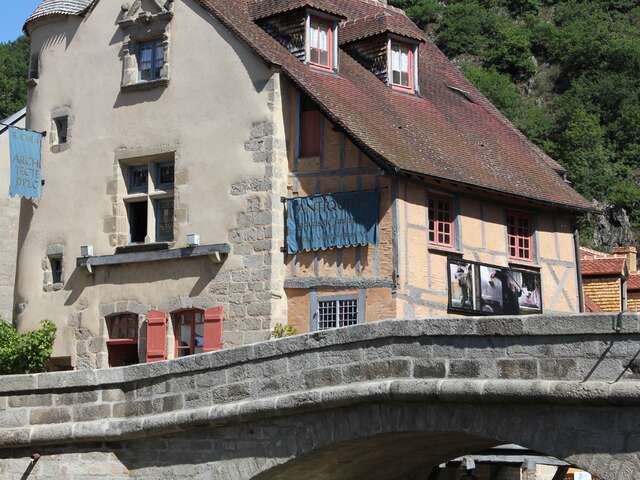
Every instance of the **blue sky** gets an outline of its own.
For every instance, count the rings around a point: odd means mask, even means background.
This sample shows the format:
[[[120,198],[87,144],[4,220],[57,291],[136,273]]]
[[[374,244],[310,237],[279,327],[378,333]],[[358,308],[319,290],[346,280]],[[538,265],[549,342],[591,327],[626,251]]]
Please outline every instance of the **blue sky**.
[[[0,0],[2,4],[2,13],[0,16],[0,42],[4,42],[14,40],[20,35],[22,26],[27,17],[33,12],[41,0]]]

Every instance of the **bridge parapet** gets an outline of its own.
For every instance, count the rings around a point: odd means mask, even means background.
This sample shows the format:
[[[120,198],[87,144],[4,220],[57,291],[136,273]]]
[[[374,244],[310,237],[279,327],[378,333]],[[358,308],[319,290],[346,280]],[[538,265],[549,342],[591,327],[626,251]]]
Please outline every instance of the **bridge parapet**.
[[[303,335],[165,362],[110,369],[0,377],[0,448],[71,442],[112,441],[154,433],[173,432],[203,424],[222,424],[362,401],[389,400],[415,401],[436,400],[497,403],[522,402],[640,405],[640,384],[634,362],[640,355],[640,315],[619,315],[554,316],[410,320],[381,322]]]

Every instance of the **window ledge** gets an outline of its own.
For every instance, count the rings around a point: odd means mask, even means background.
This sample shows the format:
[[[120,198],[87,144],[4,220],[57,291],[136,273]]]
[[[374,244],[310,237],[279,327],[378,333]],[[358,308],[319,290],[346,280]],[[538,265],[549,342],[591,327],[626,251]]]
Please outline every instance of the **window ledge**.
[[[121,86],[121,89],[125,91],[134,91],[147,90],[156,88],[161,87],[166,87],[169,82],[169,78],[161,78],[161,79],[146,81],[142,81]]]
[[[530,262],[522,260],[509,259],[508,262],[509,266],[514,266],[522,268],[526,268],[536,270],[540,270],[542,266],[532,261]]]
[[[463,256],[464,252],[451,247],[447,247],[443,246],[430,244],[429,246],[428,244],[428,251],[431,252],[441,254],[448,254],[452,255]]]
[[[77,258],[77,266],[86,268],[91,274],[94,267],[121,265],[180,259],[189,258],[208,257],[214,263],[222,263],[230,251],[230,244],[213,244],[193,247],[174,249],[167,249],[169,248],[123,253],[117,253],[113,255],[86,257],[81,257]],[[149,244],[143,246],[148,248],[151,245],[159,245],[157,244]]]

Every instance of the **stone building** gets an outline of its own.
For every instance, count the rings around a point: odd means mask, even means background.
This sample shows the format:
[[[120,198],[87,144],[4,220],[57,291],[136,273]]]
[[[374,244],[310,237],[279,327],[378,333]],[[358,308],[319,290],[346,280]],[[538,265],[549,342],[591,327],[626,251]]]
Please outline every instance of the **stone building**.
[[[0,121],[0,250],[1,254],[0,259],[0,319],[9,322],[13,320],[14,290],[16,267],[18,226],[20,199],[9,197],[10,166],[8,130],[9,126],[24,127],[25,123],[26,109],[22,109],[6,119]]]
[[[16,304],[20,329],[33,328],[43,317],[56,321],[60,332],[54,354],[61,366],[84,368],[158,360],[268,339],[275,323],[288,324],[303,332],[386,319],[462,315],[576,312],[581,310],[574,217],[591,206],[567,184],[563,168],[526,140],[462,75],[403,13],[380,0],[140,0],[123,3],[101,0],[44,0],[24,26],[33,43],[28,115],[30,128],[48,131],[43,151],[44,194],[37,205],[22,205]]]

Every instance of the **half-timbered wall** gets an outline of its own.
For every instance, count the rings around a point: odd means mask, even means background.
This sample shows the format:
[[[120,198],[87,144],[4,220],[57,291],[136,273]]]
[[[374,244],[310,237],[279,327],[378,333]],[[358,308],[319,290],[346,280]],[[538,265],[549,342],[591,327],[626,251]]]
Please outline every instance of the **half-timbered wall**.
[[[345,47],[346,51],[361,64],[370,71],[374,73],[377,77],[386,82],[388,73],[387,50],[387,46],[388,38],[382,34],[374,38],[367,38],[361,41],[355,42]]]
[[[267,19],[260,22],[261,26],[271,35],[275,38],[300,60],[304,61],[305,57],[305,20],[306,16],[304,11],[296,11],[288,14],[280,15]]]
[[[399,273],[398,314],[411,318],[444,315],[448,314],[448,289],[447,262],[449,257],[499,266],[528,269],[540,272],[542,284],[542,301],[544,313],[563,312],[577,312],[579,308],[576,262],[571,219],[567,216],[551,212],[524,210],[531,215],[535,231],[533,239],[534,257],[532,262],[511,262],[508,258],[506,216],[507,209],[515,208],[488,197],[472,196],[425,185],[416,181],[400,180],[398,187],[398,269]],[[450,196],[453,202],[454,224],[454,245],[451,249],[429,246],[427,201],[429,195]]]
[[[380,194],[380,214],[378,228],[378,244],[365,247],[355,247],[312,252],[304,252],[286,256],[286,288],[288,299],[288,321],[301,332],[309,331],[313,298],[348,296],[364,298],[364,320],[369,321],[394,318],[396,313],[392,297],[393,275],[392,195],[390,178],[326,118],[322,116],[320,129],[321,133],[320,156],[301,158],[299,152],[298,136],[302,98],[298,90],[291,86],[287,99],[285,124],[289,162],[288,195],[292,197],[339,192],[377,190]]]

